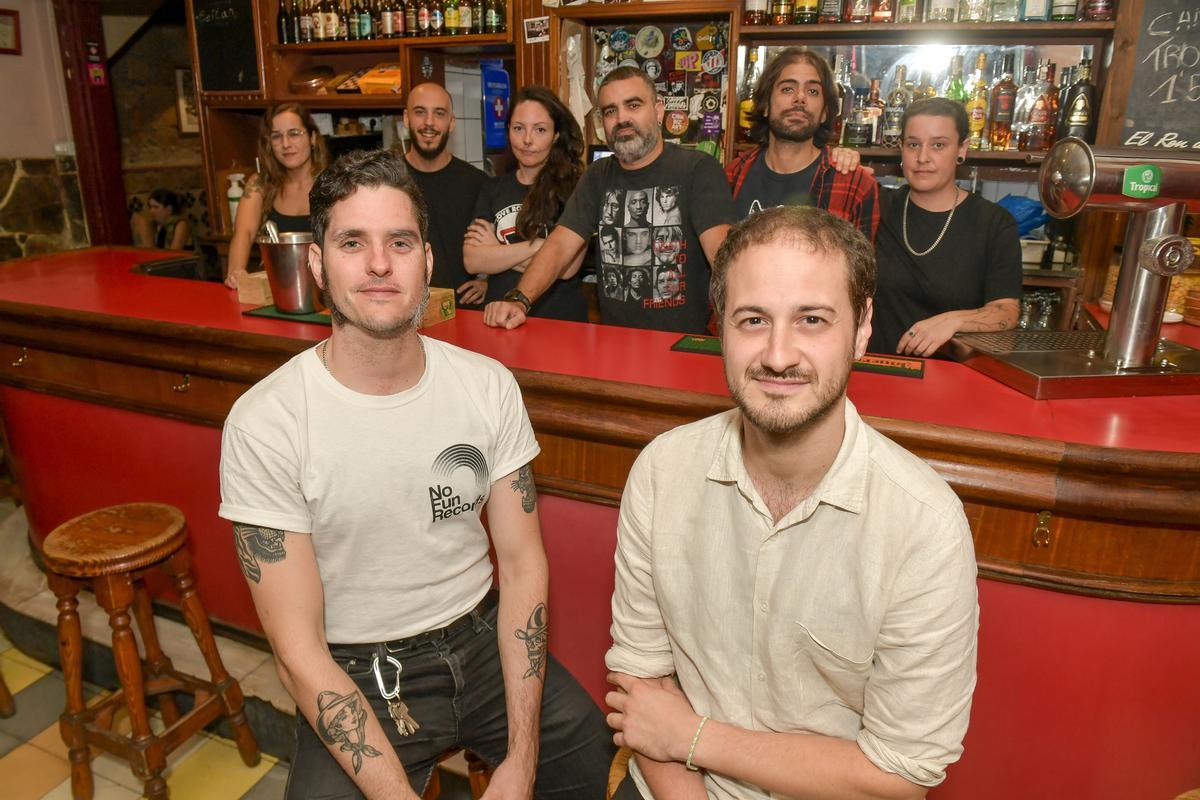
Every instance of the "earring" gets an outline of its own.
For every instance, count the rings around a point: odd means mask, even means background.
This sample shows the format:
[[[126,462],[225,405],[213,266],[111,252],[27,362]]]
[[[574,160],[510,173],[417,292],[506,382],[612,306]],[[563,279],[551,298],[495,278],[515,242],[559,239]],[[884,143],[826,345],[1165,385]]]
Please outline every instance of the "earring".
[[[956,158],[956,163],[960,165],[964,163],[965,163],[966,157],[961,155]]]

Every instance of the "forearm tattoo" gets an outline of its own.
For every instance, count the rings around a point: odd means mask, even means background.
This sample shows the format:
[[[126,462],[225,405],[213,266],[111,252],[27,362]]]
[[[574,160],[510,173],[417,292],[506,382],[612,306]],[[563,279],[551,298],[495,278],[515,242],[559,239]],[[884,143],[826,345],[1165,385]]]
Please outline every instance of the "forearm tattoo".
[[[511,482],[512,491],[519,491],[522,496],[522,508],[525,513],[534,513],[536,506],[536,489],[531,466],[527,464],[519,469],[517,478]]]
[[[318,695],[316,729],[322,741],[331,746],[338,746],[338,751],[351,753],[352,766],[355,774],[360,771],[364,757],[378,757],[382,753],[365,742],[365,729],[367,717],[366,705],[357,691],[342,695],[332,691],[323,691]]]
[[[277,563],[286,557],[284,546],[284,532],[281,530],[234,523],[235,545],[241,569],[246,579],[258,584],[261,579],[260,563]]]
[[[523,678],[535,677],[544,680],[544,674],[546,663],[548,639],[548,612],[544,603],[539,603],[532,612],[524,629],[517,629],[514,633],[515,637],[525,642],[529,661],[529,669],[524,673]]]

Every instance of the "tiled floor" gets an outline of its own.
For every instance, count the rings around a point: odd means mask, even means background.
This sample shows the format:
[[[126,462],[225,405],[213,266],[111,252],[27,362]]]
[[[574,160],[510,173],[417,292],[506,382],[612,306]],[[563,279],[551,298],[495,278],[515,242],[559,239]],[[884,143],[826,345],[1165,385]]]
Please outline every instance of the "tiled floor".
[[[68,757],[56,723],[64,702],[64,687],[61,673],[22,654],[0,632],[0,669],[16,702],[16,715],[0,721],[0,776],[5,800],[69,800],[71,794]],[[233,742],[204,732],[170,755],[165,775],[172,800],[208,800],[212,798],[243,798],[255,800],[275,800],[282,797],[288,769],[266,754],[255,768],[243,765]],[[134,800],[141,796],[141,785],[125,762],[103,753],[94,755],[92,762],[96,800]],[[99,699],[105,695],[95,687],[87,686],[88,698]],[[119,729],[128,722],[118,717],[115,726]]]

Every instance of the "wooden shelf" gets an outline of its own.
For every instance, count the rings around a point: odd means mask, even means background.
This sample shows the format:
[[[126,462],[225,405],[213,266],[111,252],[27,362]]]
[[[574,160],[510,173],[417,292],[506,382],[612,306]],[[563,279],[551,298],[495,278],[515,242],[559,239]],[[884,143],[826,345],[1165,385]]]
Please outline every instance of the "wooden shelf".
[[[1032,168],[1038,168],[1045,156],[1045,152],[1002,151],[998,152],[968,150],[965,164],[978,163],[1001,164],[1012,166],[1028,166]],[[898,148],[871,147],[858,149],[863,161],[875,159],[894,160],[898,161],[900,157],[900,152]]]
[[[672,0],[671,2],[605,3],[585,3],[577,5],[566,5],[555,8],[547,8],[548,12],[562,19],[579,20],[593,22],[620,22],[635,28],[657,19],[683,20],[715,16],[727,16],[734,10],[740,15],[741,3],[728,0]]]
[[[944,44],[1053,42],[1066,44],[1109,37],[1115,28],[1115,22],[1100,22],[961,23],[913,23],[877,24],[849,23],[773,26],[741,26],[739,43],[785,40],[829,40],[839,42],[865,43]]]
[[[396,113],[400,113],[404,106],[404,96],[398,93],[380,93],[372,94],[350,93],[344,94],[331,93],[327,94],[281,94],[275,102],[297,102],[312,110],[363,109],[389,109]]]
[[[402,47],[435,48],[444,49],[462,47],[493,45],[507,45],[512,42],[508,31],[500,33],[429,37],[404,37],[388,39],[354,40],[344,41],[340,40],[293,44],[271,44],[271,50],[283,54],[310,53],[345,53],[399,52]]]

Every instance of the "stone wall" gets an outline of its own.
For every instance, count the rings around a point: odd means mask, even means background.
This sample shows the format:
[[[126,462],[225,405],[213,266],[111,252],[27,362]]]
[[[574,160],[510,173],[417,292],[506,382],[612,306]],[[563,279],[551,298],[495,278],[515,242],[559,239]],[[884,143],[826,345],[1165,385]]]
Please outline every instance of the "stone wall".
[[[6,158],[0,160],[0,261],[58,251],[85,247],[89,244],[79,183],[73,158]]]

